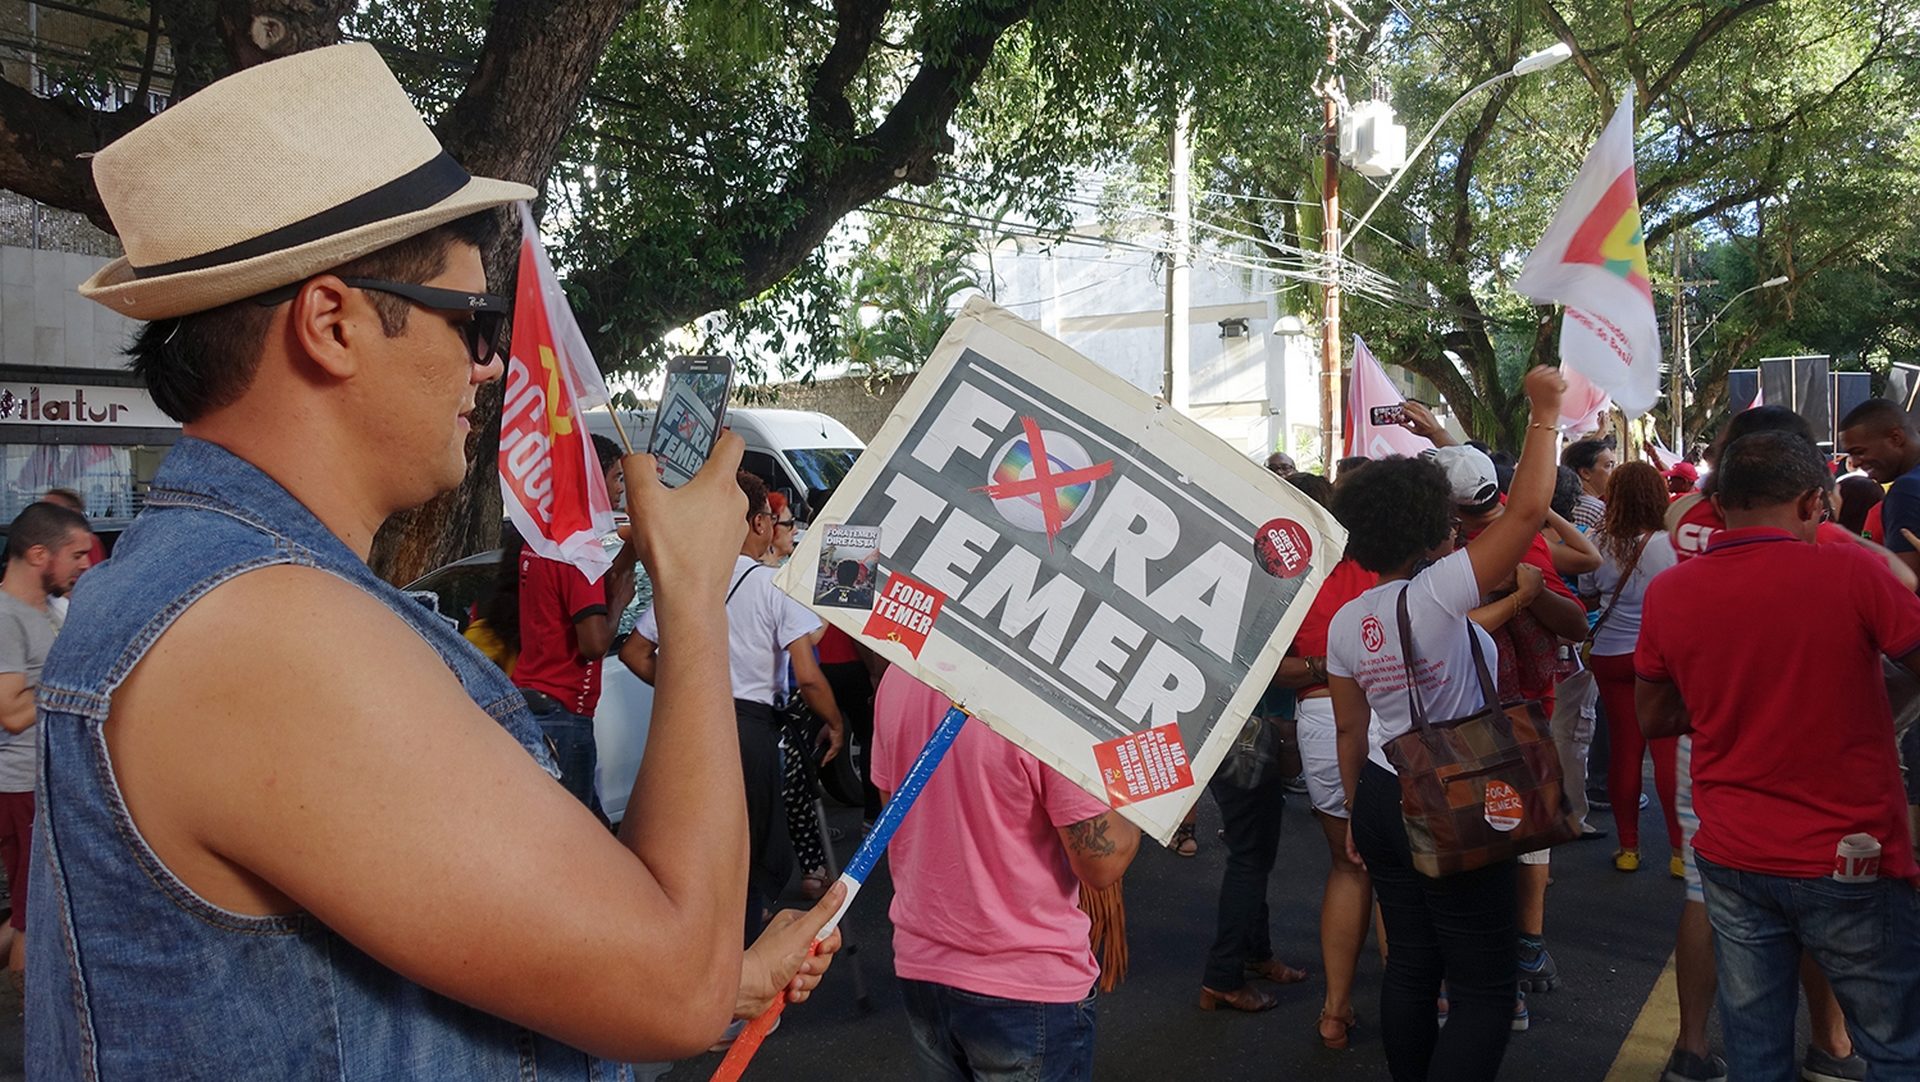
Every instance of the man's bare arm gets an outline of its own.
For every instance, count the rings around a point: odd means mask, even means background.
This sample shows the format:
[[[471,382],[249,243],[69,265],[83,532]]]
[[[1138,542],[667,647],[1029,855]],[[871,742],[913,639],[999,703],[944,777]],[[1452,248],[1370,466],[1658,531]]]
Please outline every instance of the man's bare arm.
[[[655,684],[658,660],[657,644],[635,632],[628,636],[619,653],[619,660],[643,681],[650,685]]]
[[[1057,828],[1073,871],[1080,880],[1095,889],[1104,889],[1120,879],[1138,851],[1140,830],[1113,811],[1063,827]]]
[[[1684,735],[1691,732],[1690,715],[1676,685],[1669,681],[1656,682],[1637,678],[1635,689],[1635,710],[1643,735],[1648,739]]]
[[[11,734],[17,734],[25,731],[35,723],[37,716],[34,689],[27,685],[25,673],[0,673],[0,728]]]

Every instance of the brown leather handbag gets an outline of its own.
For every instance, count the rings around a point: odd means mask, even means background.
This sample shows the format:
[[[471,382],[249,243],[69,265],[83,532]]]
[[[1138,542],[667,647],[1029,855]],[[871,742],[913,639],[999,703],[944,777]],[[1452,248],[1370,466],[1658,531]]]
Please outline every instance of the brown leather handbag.
[[[1432,878],[1464,872],[1577,838],[1581,830],[1565,796],[1559,757],[1551,736],[1549,719],[1536,701],[1502,707],[1477,634],[1469,627],[1469,641],[1486,708],[1472,715],[1447,721],[1429,721],[1420,700],[1415,667],[1416,652],[1404,588],[1396,605],[1412,728],[1387,743],[1383,750],[1397,772],[1402,790],[1402,812],[1415,868]]]

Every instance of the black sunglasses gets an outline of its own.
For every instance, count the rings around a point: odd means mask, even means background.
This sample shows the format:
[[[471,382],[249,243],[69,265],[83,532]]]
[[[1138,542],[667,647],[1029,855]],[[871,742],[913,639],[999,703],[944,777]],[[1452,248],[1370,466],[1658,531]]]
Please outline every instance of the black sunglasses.
[[[397,296],[419,307],[441,312],[469,312],[472,318],[455,324],[465,341],[474,364],[486,365],[497,357],[504,358],[510,344],[506,338],[507,321],[512,309],[511,299],[496,294],[464,292],[412,283],[357,277],[342,277],[341,281],[349,287]],[[291,300],[306,282],[302,281],[256,296],[255,303],[270,307]]]

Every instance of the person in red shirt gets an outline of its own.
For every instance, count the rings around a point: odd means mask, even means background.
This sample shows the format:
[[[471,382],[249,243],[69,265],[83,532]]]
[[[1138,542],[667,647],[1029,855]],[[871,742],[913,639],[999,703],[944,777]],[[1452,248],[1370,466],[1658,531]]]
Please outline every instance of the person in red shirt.
[[[605,820],[595,787],[597,757],[592,718],[600,697],[602,660],[613,647],[618,616],[633,598],[636,555],[631,545],[625,545],[602,580],[593,583],[574,565],[542,556],[528,546],[519,555],[519,654],[511,677],[525,697],[536,721],[552,744],[564,787]],[[618,447],[604,437],[593,437],[610,491],[625,484]]]
[[[1735,440],[1720,457],[1713,500],[1727,521],[1702,554],[1657,577],[1647,589],[1636,659],[1638,718],[1647,737],[1693,734],[1692,775],[1700,825],[1692,843],[1717,944],[1716,966],[1731,1078],[1775,1078],[1794,1053],[1795,972],[1803,948],[1829,977],[1873,1077],[1907,1077],[1920,1065],[1920,895],[1880,658],[1885,654],[1920,672],[1920,599],[1885,571],[1885,562],[1856,545],[1813,545],[1833,483],[1815,447],[1793,433],[1765,432]],[[1882,847],[1876,876],[1858,882],[1835,878],[1835,853],[1843,837],[1868,834]],[[1796,686],[1819,694],[1782,694]]]
[[[1708,1043],[1708,1017],[1716,990],[1712,931],[1707,918],[1704,890],[1691,845],[1699,820],[1693,809],[1690,736],[1677,740],[1675,801],[1682,828],[1682,855],[1687,892],[1676,936],[1675,962],[1680,1028],[1666,1074],[1674,1082],[1725,1078],[1725,1064],[1711,1054]],[[1814,1077],[1858,1078],[1865,1072],[1865,1063],[1853,1054],[1845,1019],[1828,981],[1811,959],[1803,959],[1801,974],[1811,1024],[1807,1066]],[[1726,522],[1710,497],[1717,489],[1717,480],[1710,474],[1701,490],[1676,501],[1667,511],[1666,530],[1674,542],[1679,563],[1700,555]],[[1739,438],[1761,432],[1785,432],[1813,446],[1812,428],[1805,419],[1785,406],[1760,406],[1736,415],[1706,456],[1716,462],[1721,449]],[[1859,545],[1874,553],[1905,588],[1913,589],[1912,572],[1895,555],[1876,545],[1860,545],[1860,538],[1830,522],[1821,522],[1814,537],[1819,544]]]

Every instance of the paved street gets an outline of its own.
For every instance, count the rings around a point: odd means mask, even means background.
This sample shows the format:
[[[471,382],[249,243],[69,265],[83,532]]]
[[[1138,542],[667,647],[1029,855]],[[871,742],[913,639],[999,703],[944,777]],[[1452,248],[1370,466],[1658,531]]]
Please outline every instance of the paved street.
[[[1131,970],[1125,985],[1101,1002],[1096,1076],[1101,1080],[1222,1079],[1386,1079],[1377,1023],[1380,963],[1371,946],[1363,959],[1356,1001],[1362,1022],[1351,1051],[1324,1051],[1312,1032],[1322,998],[1316,916],[1326,864],[1325,843],[1302,798],[1291,798],[1271,896],[1276,950],[1286,961],[1315,971],[1308,983],[1277,989],[1282,1005],[1261,1015],[1200,1011],[1196,1004],[1202,963],[1213,932],[1214,909],[1224,856],[1216,807],[1202,798],[1198,857],[1184,860],[1148,841],[1126,878]],[[1643,871],[1625,876],[1610,868],[1611,842],[1578,843],[1556,850],[1546,935],[1564,981],[1559,991],[1531,997],[1532,1030],[1513,1036],[1502,1079],[1601,1082],[1608,1073],[1670,954],[1683,887],[1666,875],[1668,851],[1651,809],[1643,822]],[[854,906],[848,923],[873,1010],[863,1015],[856,1005],[852,967],[844,958],[811,1003],[789,1011],[780,1030],[766,1043],[746,1079],[909,1079],[911,1050],[904,1013],[893,976],[885,907],[891,891],[883,865]],[[708,1078],[720,1059],[716,1054],[682,1064],[667,1076],[675,1082]],[[849,833],[858,827],[857,812],[840,808],[829,814]],[[1623,1063],[1624,1080],[1651,1082],[1659,1067],[1634,1072]],[[1670,1028],[1651,1054],[1663,1059],[1671,1038]]]
[[[1187,861],[1148,841],[1126,878],[1131,970],[1124,986],[1101,1002],[1096,1076],[1102,1080],[1223,1079],[1386,1079],[1376,1020],[1380,962],[1371,947],[1363,958],[1357,1000],[1362,1023],[1350,1052],[1324,1051],[1312,1033],[1321,997],[1316,920],[1326,861],[1323,842],[1302,798],[1291,798],[1272,890],[1275,947],[1283,959],[1316,971],[1307,984],[1278,989],[1281,1007],[1261,1015],[1200,1011],[1196,1005],[1200,970],[1213,930],[1214,905],[1224,858],[1215,806],[1203,797],[1199,822],[1200,854]],[[1670,953],[1682,886],[1665,875],[1667,852],[1650,810],[1643,823],[1644,870],[1630,877],[1611,870],[1609,842],[1568,845],[1557,851],[1548,914],[1548,941],[1563,974],[1561,990],[1531,998],[1532,1030],[1513,1036],[1502,1079],[1601,1082],[1608,1074]],[[884,861],[850,913],[848,929],[857,953],[842,959],[812,1002],[789,1012],[746,1076],[750,1080],[909,1079],[911,1047],[891,964],[890,933],[884,917],[891,890]],[[0,1022],[0,1082],[21,1079],[21,1027],[17,1015]],[[1619,1082],[1650,1082],[1672,1036],[1670,1028],[1633,1064],[1623,1062]],[[707,1079],[721,1057],[712,1055],[681,1064],[665,1077],[676,1082]],[[859,826],[856,809],[833,808],[829,816],[851,837]],[[872,1003],[868,1014],[855,1004],[855,959]],[[1653,1005],[1670,1013],[1670,998]]]

